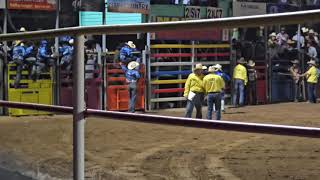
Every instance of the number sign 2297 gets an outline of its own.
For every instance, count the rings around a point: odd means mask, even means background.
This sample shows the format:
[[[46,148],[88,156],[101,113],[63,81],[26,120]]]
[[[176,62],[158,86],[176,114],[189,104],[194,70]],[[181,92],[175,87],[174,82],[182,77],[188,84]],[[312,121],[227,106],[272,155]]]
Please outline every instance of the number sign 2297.
[[[185,18],[192,19],[198,19],[202,18],[200,16],[200,10],[201,8],[197,6],[186,6],[185,9]]]
[[[222,18],[223,14],[223,9],[219,8],[217,8],[211,7],[213,8],[207,8],[207,17],[208,19],[217,18]]]

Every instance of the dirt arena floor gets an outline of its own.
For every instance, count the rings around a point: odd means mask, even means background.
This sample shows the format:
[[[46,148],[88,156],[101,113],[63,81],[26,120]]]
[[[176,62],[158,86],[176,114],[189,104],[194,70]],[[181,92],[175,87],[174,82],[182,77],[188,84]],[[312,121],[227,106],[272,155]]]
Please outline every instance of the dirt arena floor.
[[[217,180],[279,180],[283,179],[298,180],[315,180],[320,179],[320,139],[244,133],[170,126],[119,121],[115,121],[105,118],[88,118],[86,126],[86,179],[135,180],[143,180],[147,179],[154,180],[177,179],[185,180],[198,179],[204,180],[208,179]],[[37,179],[72,179],[72,118],[68,115],[57,115],[46,117],[22,117],[18,118],[0,117],[0,165],[10,170],[23,172]],[[246,107],[234,109],[227,109],[227,113],[222,115],[224,120],[230,120],[320,127],[320,104],[294,103]],[[154,112],[157,114],[179,116],[183,116],[185,109],[170,109]]]

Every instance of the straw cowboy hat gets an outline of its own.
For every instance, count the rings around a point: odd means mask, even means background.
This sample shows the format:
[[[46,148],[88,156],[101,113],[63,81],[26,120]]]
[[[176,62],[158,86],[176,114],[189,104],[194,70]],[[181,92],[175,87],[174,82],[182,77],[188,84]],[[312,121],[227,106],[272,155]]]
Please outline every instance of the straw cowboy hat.
[[[308,33],[311,34],[315,34],[314,30],[312,29],[310,29]]]
[[[215,70],[214,66],[210,66],[208,70],[208,72],[213,73],[211,72],[215,72]]]
[[[255,66],[255,62],[253,60],[249,60],[248,62],[248,66],[253,67]]]
[[[217,64],[211,67],[215,68],[215,71],[222,70],[222,66],[219,64]]]
[[[306,63],[309,64],[316,66],[316,61],[315,60],[311,60]]]
[[[27,30],[23,27],[22,26],[19,30],[19,32],[25,32]]]
[[[243,57],[241,57],[237,62],[241,64],[246,64],[247,63]]]
[[[207,69],[207,67],[202,65],[203,64],[196,64],[195,68],[193,69],[196,70],[203,70]]]
[[[272,37],[276,37],[277,36],[275,32],[272,33],[268,36]]]
[[[290,39],[288,39],[287,42],[289,44],[294,44],[296,42]]]
[[[290,62],[293,64],[299,64],[300,63],[299,60],[296,59]]]
[[[134,41],[128,41],[126,44],[131,48],[136,48],[136,45],[132,42]]]
[[[309,31],[309,29],[305,27],[301,27],[303,28],[301,29],[303,33],[305,33]]]
[[[131,70],[132,70],[139,66],[139,63],[135,61],[131,61],[128,65],[128,69]]]

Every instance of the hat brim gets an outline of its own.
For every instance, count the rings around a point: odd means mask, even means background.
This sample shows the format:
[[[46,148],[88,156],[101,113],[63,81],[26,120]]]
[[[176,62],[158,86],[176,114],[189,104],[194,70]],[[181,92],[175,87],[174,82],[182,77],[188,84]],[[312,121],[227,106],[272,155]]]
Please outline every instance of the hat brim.
[[[131,48],[136,48],[136,45],[134,44],[125,43]]]
[[[247,65],[251,67],[255,66],[255,63],[251,64],[249,64]]]
[[[299,64],[299,61],[291,61],[292,64]]]
[[[316,63],[312,62],[307,62],[307,64],[315,65],[316,67]]]

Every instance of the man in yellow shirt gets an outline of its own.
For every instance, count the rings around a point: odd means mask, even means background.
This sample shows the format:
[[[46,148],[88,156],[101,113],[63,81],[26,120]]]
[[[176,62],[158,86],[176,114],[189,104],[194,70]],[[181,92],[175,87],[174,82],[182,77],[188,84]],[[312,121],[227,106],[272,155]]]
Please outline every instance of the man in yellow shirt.
[[[310,67],[308,71],[301,75],[299,76],[301,77],[305,77],[307,78],[308,90],[308,102],[311,103],[316,103],[316,98],[317,100],[316,93],[316,87],[318,80],[318,69],[316,68],[316,64],[315,60],[311,59],[307,64],[309,64],[309,68]]]
[[[218,69],[216,69],[212,66],[210,66],[208,72],[210,73],[204,77],[203,81],[203,85],[205,93],[206,95],[207,93],[207,102],[208,108],[207,119],[211,120],[212,118],[213,106],[215,106],[216,120],[220,120],[221,118],[221,93],[225,86],[225,83],[222,77],[216,74],[213,73],[216,71],[218,71]]]
[[[192,112],[195,105],[196,111],[196,118],[202,119],[202,104],[204,97],[204,90],[202,84],[203,75],[203,71],[207,68],[201,65],[203,64],[196,64],[195,69],[194,67],[194,72],[189,75],[184,88],[184,95],[183,95],[187,100],[186,112],[185,117],[190,118],[192,117]]]
[[[238,103],[237,104],[238,95],[239,93],[239,105],[242,106],[244,105],[244,88],[247,84],[248,80],[247,74],[247,70],[245,66],[246,62],[243,57],[237,61],[238,65],[234,68],[233,75],[234,85],[233,104],[236,107]]]

